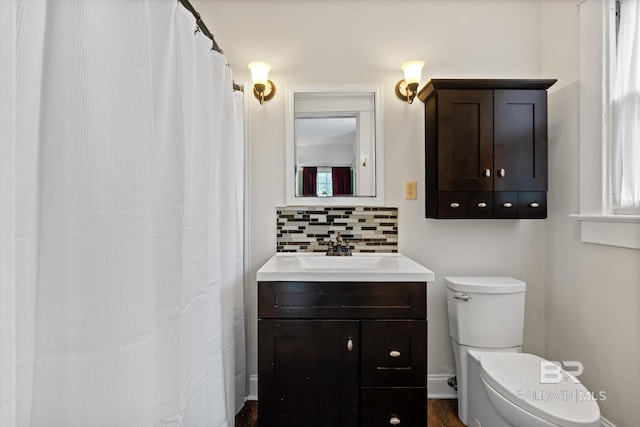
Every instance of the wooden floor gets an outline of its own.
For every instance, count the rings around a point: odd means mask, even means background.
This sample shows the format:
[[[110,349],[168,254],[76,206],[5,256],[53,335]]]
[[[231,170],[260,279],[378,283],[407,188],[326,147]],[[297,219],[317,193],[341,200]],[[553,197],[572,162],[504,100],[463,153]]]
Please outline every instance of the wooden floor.
[[[453,399],[430,399],[428,402],[428,427],[465,427],[457,418],[457,400]],[[258,408],[257,401],[247,401],[242,409],[237,415],[235,421],[235,427],[258,427],[257,418],[257,414]]]

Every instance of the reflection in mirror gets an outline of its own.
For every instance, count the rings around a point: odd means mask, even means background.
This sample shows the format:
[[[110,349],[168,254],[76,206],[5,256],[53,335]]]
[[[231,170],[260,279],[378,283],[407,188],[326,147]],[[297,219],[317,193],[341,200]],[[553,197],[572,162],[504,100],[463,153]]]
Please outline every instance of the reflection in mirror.
[[[353,113],[343,117],[334,117],[300,116],[295,118],[296,196],[332,197],[337,196],[351,196],[356,194],[356,182],[355,175],[357,168],[355,164],[357,143],[356,138],[357,118]]]
[[[349,205],[382,205],[382,177],[381,164],[377,159],[377,153],[382,153],[380,113],[380,87],[371,85],[327,86],[315,86],[287,88],[287,169],[293,172],[293,176],[287,174],[287,204],[292,205],[336,204]]]

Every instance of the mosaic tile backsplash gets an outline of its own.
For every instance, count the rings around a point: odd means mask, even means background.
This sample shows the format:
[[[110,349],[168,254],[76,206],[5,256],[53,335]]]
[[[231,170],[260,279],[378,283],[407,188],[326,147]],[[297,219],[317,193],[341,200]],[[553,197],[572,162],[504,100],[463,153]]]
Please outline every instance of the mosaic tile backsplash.
[[[335,242],[338,233],[348,242],[353,252],[388,253],[398,253],[398,209],[391,207],[277,207],[277,252],[326,252],[329,239]]]

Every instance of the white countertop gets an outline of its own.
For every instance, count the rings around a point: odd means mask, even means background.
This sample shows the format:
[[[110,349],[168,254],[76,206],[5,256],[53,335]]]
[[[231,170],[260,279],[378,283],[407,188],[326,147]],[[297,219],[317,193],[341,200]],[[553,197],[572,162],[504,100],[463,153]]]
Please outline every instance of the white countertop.
[[[277,253],[266,262],[257,272],[257,281],[312,281],[316,282],[343,281],[387,282],[391,281],[408,282],[426,282],[435,280],[435,273],[402,254],[380,254],[376,253],[356,254],[350,257],[329,257],[322,253]]]

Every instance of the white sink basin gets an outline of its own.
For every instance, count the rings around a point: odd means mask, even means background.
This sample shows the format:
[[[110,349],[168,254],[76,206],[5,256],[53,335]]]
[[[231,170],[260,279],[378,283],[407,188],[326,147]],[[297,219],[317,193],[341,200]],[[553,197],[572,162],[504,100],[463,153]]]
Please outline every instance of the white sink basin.
[[[385,258],[377,256],[367,256],[365,257],[355,256],[300,256],[298,258],[302,268],[307,269],[350,270],[363,270],[378,268]]]
[[[327,256],[321,253],[278,253],[266,262],[257,272],[257,281],[354,281],[381,282],[396,281],[401,282],[414,281],[425,282],[434,280],[434,273],[430,270],[401,254],[355,254],[349,257]]]

